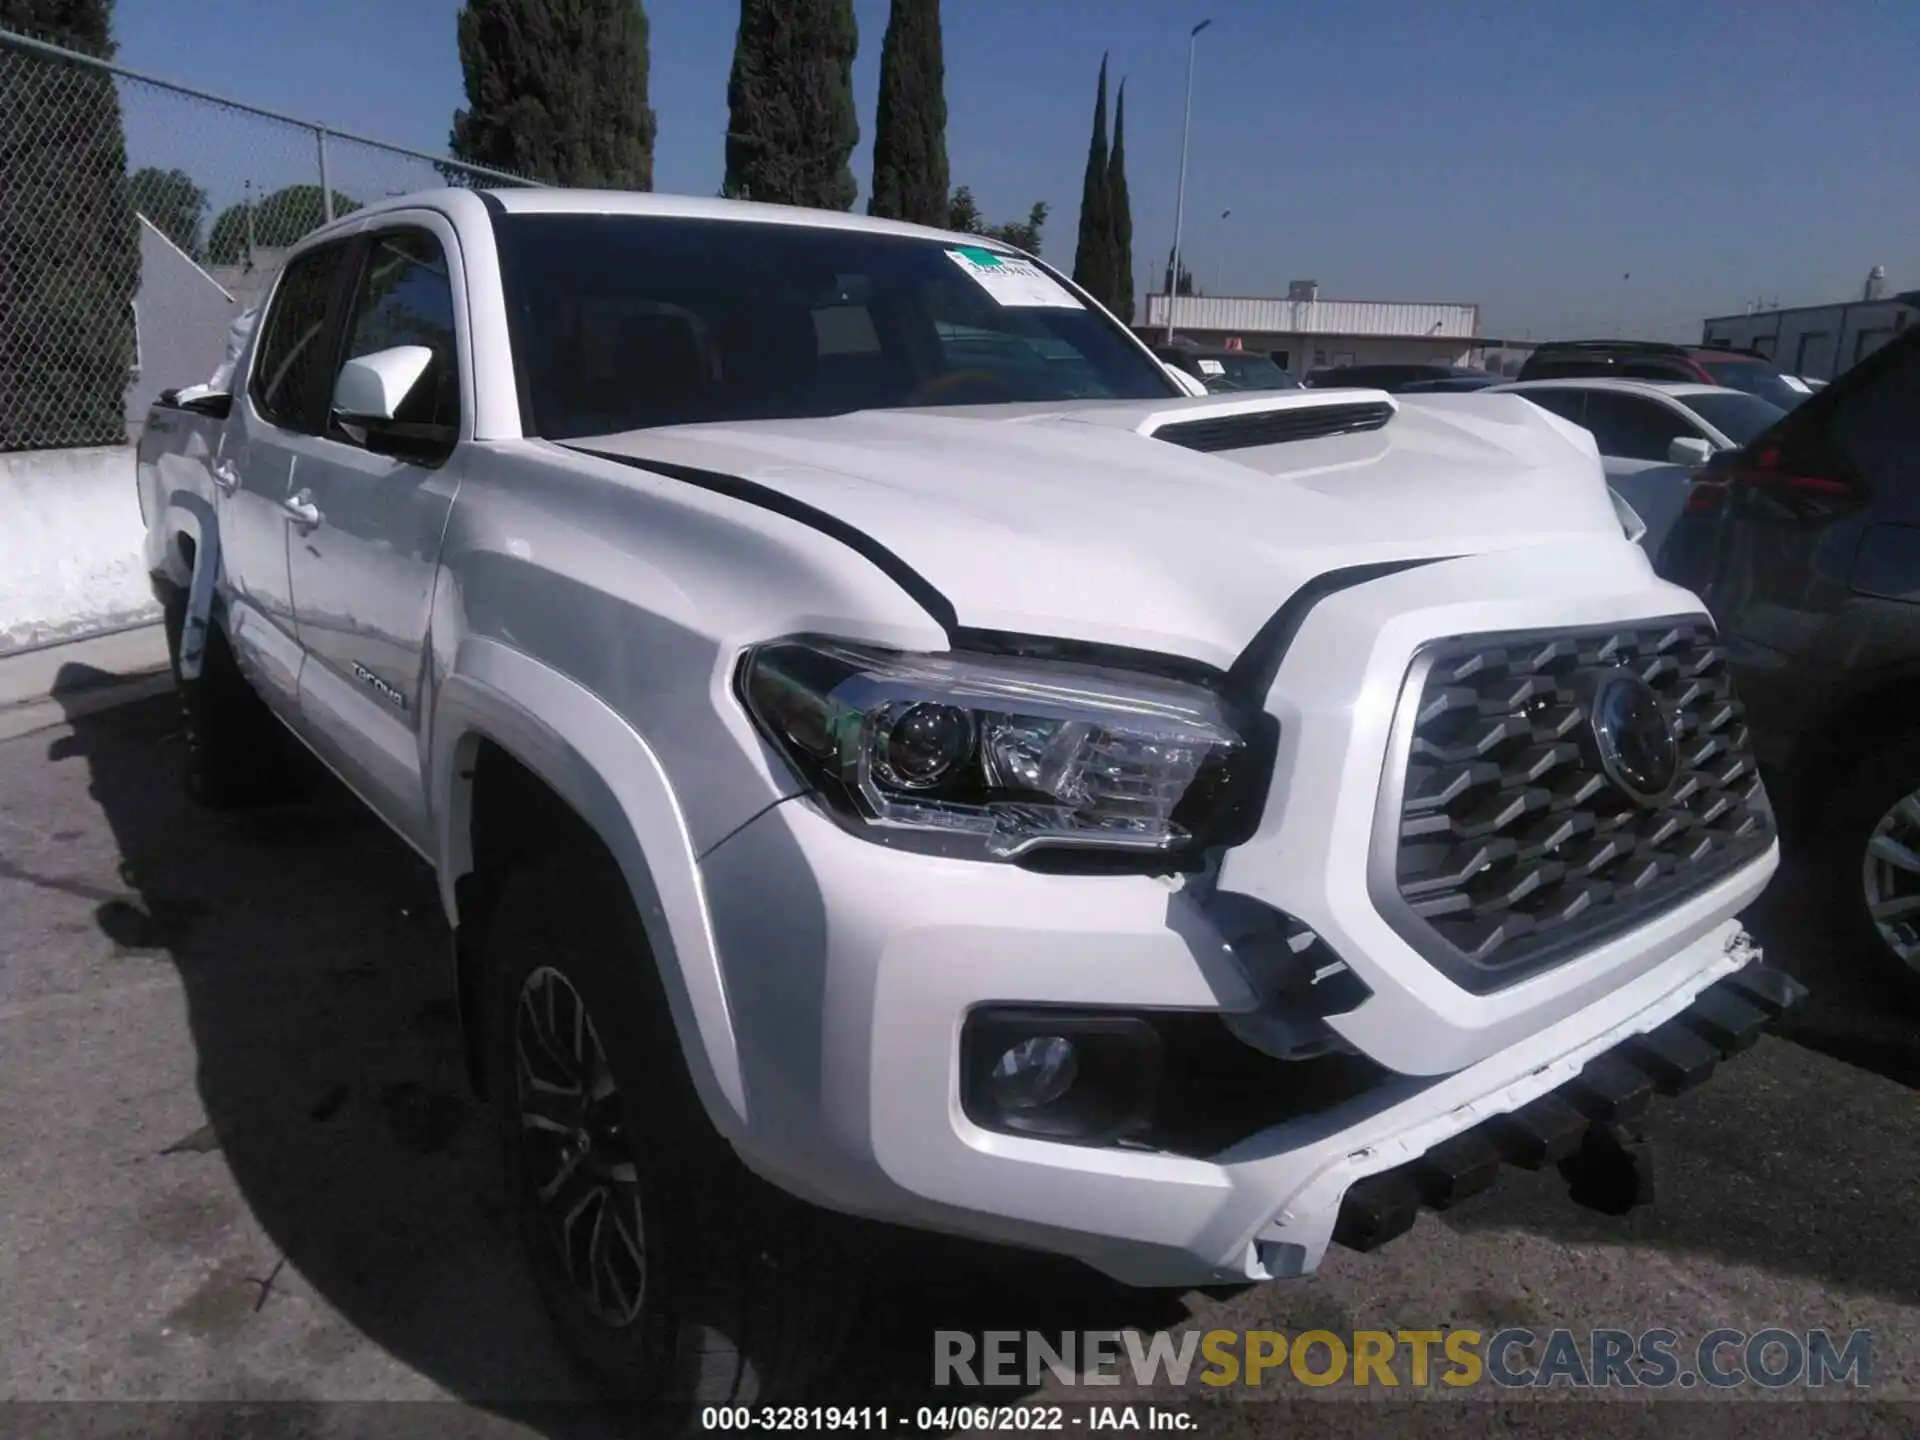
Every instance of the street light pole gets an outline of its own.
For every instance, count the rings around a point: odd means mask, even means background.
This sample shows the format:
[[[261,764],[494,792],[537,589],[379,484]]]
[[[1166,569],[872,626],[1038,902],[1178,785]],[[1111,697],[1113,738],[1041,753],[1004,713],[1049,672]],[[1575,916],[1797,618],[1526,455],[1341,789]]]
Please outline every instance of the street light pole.
[[[1174,337],[1174,303],[1179,290],[1181,234],[1184,208],[1184,190],[1187,168],[1195,53],[1198,35],[1212,23],[1209,18],[1194,26],[1190,32],[1189,55],[1180,167],[1176,204],[1176,222],[1168,281],[1166,343],[1171,344]]]
[[[1219,250],[1216,260],[1215,287],[1214,292],[1217,297],[1223,293],[1224,260],[1226,245],[1226,222],[1232,213],[1230,208],[1221,212],[1221,222],[1219,241]]]

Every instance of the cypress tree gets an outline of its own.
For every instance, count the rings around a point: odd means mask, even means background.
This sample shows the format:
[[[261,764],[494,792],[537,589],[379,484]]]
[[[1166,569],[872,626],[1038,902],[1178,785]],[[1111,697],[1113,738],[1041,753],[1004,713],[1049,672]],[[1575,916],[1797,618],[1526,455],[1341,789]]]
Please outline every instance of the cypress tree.
[[[1110,199],[1113,254],[1111,309],[1125,323],[1132,324],[1135,302],[1134,271],[1130,199],[1125,171],[1124,134],[1124,98],[1125,82],[1123,78],[1116,98],[1112,147],[1109,164]]]
[[[943,227],[947,221],[949,173],[944,138],[946,111],[939,0],[893,0],[882,49],[869,214]]]
[[[651,190],[655,116],[648,103],[648,23],[640,0],[467,0],[458,17],[458,43],[468,107],[455,111],[450,146],[455,157],[557,185]]]
[[[138,225],[128,191],[124,134],[117,94],[108,74],[12,50],[0,50],[0,293],[0,451],[123,443],[127,440],[126,393],[134,351],[132,304],[139,283]],[[103,59],[112,57],[110,0],[0,0],[0,24]]]
[[[852,67],[859,39],[851,0],[743,0],[728,91],[730,113],[723,194],[735,198],[835,210],[851,210],[858,189],[848,163],[859,137],[852,87]]]
[[[1107,102],[1107,57],[1103,55],[1099,76],[1092,137],[1085,172],[1078,234],[1072,279],[1103,305],[1110,305],[1113,293],[1114,245],[1106,122]]]

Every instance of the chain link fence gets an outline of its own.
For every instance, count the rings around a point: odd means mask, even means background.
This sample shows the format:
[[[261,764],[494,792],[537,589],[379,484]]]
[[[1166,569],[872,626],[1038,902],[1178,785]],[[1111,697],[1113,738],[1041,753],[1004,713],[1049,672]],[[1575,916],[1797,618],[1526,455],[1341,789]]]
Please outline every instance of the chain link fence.
[[[162,81],[23,35],[0,30],[0,452],[123,443],[160,390],[204,381],[220,360],[232,319],[263,296],[287,247],[321,223],[388,196],[450,184],[498,186],[529,183],[519,177],[360,137]]]

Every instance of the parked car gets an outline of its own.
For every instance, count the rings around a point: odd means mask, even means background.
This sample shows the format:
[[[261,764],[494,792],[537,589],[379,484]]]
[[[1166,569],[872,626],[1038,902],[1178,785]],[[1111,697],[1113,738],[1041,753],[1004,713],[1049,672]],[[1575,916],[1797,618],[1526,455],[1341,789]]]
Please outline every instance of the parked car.
[[[1299,381],[1264,353],[1240,349],[1171,345],[1154,346],[1154,352],[1161,360],[1199,379],[1209,393],[1232,393],[1250,391],[1294,390],[1301,388]]]
[[[453,189],[371,203],[291,248],[228,394],[153,409],[138,451],[147,558],[177,660],[191,792],[221,805],[270,794],[291,731],[437,870],[469,1070],[493,1106],[513,1225],[560,1338],[608,1389],[713,1403],[790,1394],[840,1342],[876,1220],[1068,1255],[1128,1284],[1177,1287],[1308,1274],[1334,1241],[1369,1249],[1514,1164],[1561,1167],[1579,1202],[1618,1208],[1642,1197],[1636,1148],[1617,1122],[1706,1075],[1800,993],[1758,960],[1737,918],[1776,869],[1774,828],[1707,618],[1624,538],[1587,434],[1511,396],[1448,412],[1363,392],[1186,396],[1149,349],[1056,271],[987,239],[833,212],[621,192]]]
[[[1492,393],[1515,393],[1594,433],[1609,483],[1648,525],[1643,542],[1651,554],[1659,548],[1685,501],[1696,469],[1716,453],[1731,450],[1753,439],[1785,413],[1777,406],[1746,392],[1710,385],[1613,379],[1569,379],[1514,382],[1493,387]]]
[[[1900,972],[1920,984],[1920,330],[1911,330],[1845,373],[1743,447],[1715,457],[1702,473],[1657,562],[1660,572],[1701,592],[1718,623],[1739,681],[1757,753],[1787,821],[1788,837],[1815,857],[1821,897],[1835,934],[1865,953],[1899,962]]]
[[[1805,400],[1810,391],[1794,377],[1784,376],[1761,352],[1714,347],[1615,340],[1552,342],[1540,345],[1527,358],[1515,378],[1521,380],[1597,377],[1683,382],[1728,387],[1755,395],[1787,411]]]
[[[1462,367],[1446,377],[1411,381],[1395,387],[1390,393],[1403,394],[1451,393],[1471,393],[1503,383],[1507,377],[1497,373]]]
[[[1423,390],[1471,390],[1496,383],[1504,377],[1476,369],[1440,364],[1416,363],[1382,363],[1317,368],[1310,372],[1307,383],[1310,388],[1364,388],[1384,390],[1389,393],[1408,393]]]

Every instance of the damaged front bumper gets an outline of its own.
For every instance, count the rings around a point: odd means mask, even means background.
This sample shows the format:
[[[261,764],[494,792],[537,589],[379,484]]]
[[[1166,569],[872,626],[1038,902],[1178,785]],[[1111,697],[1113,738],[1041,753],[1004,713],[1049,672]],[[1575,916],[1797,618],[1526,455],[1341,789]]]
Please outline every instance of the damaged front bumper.
[[[1769,858],[1695,903],[1724,917],[1657,922],[1630,939],[1655,955],[1636,960],[1585,1003],[1465,1066],[1439,1075],[1392,1070],[1368,1055],[1326,1057],[1354,1082],[1315,1088],[1323,1062],[1262,1056],[1227,1023],[1262,1014],[1263,1001],[1202,894],[1148,877],[1066,876],[938,859],[866,845],[800,803],[773,807],[702,862],[712,896],[753,896],[753,903],[713,906],[720,951],[730,957],[782,956],[780,985],[750,983],[757,970],[730,965],[729,1005],[741,1033],[757,1121],[734,1147],[763,1177],[818,1205],[890,1223],[1074,1257],[1125,1285],[1177,1287],[1301,1276],[1317,1268],[1336,1236],[1379,1244],[1410,1214],[1403,1186],[1371,1177],[1402,1172],[1468,1131],[1489,1135],[1546,1111],[1526,1109],[1612,1053],[1641,1055],[1685,1011],[1744,1035],[1747,1013],[1703,994],[1760,959],[1734,914],[1773,868]],[[1176,1128],[1080,1142],[999,1128],[969,1109],[973,1024],[1013,1007],[1064,1017],[1119,1017],[1160,1032],[1168,1045],[1154,1117]],[[1188,1073],[1176,1035],[1194,1024],[1215,1029],[1217,1052],[1259,1061],[1243,1084]],[[1482,1178],[1457,1160],[1449,1184],[1461,1195]],[[1538,1164],[1561,1162],[1566,1139],[1541,1141]],[[1426,1169],[1417,1204],[1448,1200]],[[1689,1052],[1669,1043],[1658,1052],[1684,1068]],[[819,1013],[819,1028],[795,1026],[798,1013]],[[1525,1009],[1517,986],[1498,1003]],[[1561,987],[1558,971],[1525,985]]]
[[[1334,1230],[1334,1242],[1362,1252],[1375,1249],[1408,1230],[1422,1207],[1443,1210],[1494,1185],[1504,1164],[1534,1170],[1557,1165],[1576,1203],[1610,1214],[1621,1213],[1653,1200],[1652,1160],[1635,1127],[1655,1096],[1674,1096],[1705,1082],[1717,1065],[1751,1046],[1760,1034],[1805,997],[1805,988],[1782,971],[1754,962],[1706,988],[1678,1015],[1595,1056],[1570,1080],[1511,1111],[1490,1118],[1443,1141],[1412,1162],[1365,1177],[1346,1191]]]

